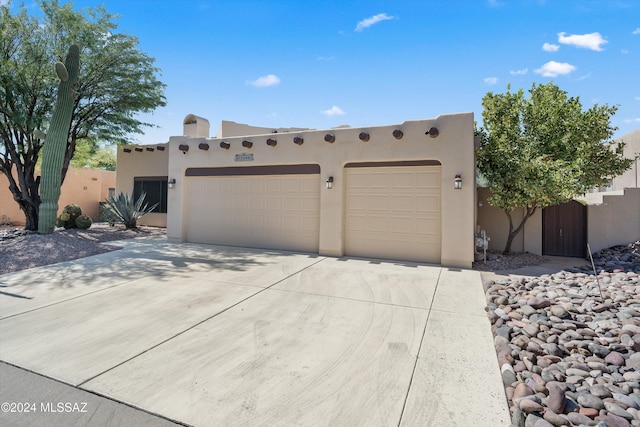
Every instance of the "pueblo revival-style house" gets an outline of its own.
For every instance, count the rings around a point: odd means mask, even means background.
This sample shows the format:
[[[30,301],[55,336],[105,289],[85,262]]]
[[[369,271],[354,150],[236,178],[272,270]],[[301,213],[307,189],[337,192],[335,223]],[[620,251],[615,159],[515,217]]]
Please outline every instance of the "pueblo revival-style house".
[[[160,204],[156,212],[143,218],[150,225],[166,225],[168,240],[176,242],[190,242],[308,252],[322,255],[377,258],[430,263],[469,268],[474,260],[474,236],[476,223],[474,121],[472,112],[439,116],[433,119],[410,121],[394,125],[353,128],[344,127],[321,130],[294,128],[281,129],[261,128],[223,121],[217,136],[209,137],[209,121],[192,114],[185,116],[183,136],[174,136],[165,144],[121,147],[118,153],[117,191],[139,194],[143,191]]]

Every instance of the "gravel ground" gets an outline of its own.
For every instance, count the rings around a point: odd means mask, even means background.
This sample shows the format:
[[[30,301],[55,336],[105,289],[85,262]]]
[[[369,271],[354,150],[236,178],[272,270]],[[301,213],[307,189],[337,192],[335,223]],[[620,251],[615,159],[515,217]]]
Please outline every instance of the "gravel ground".
[[[70,260],[76,259],[120,249],[117,245],[105,245],[102,243],[113,241],[153,235],[166,235],[166,229],[162,228],[141,226],[136,229],[127,229],[122,226],[111,227],[106,224],[96,223],[86,230],[60,228],[49,234],[40,234],[6,226],[0,227],[0,274],[8,273]]]
[[[487,313],[492,325],[495,346],[506,394],[512,414],[512,427],[560,427],[565,426],[640,427],[640,240],[628,245],[612,247],[593,254],[597,274],[587,265],[537,277],[505,277],[484,282],[487,301]]]
[[[539,265],[545,260],[543,256],[541,256],[529,253],[517,253],[505,255],[500,252],[491,251],[487,253],[487,261],[477,261],[473,263],[473,269],[481,271],[492,271],[510,270],[528,266]],[[576,258],[576,263],[579,264],[582,260]]]

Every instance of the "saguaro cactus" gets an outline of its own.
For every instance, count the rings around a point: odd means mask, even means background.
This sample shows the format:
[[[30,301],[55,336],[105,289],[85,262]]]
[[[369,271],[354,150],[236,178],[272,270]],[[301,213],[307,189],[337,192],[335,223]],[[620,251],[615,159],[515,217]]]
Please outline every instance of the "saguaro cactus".
[[[54,69],[60,80],[58,88],[57,97],[49,129],[46,135],[43,147],[43,158],[41,176],[41,203],[39,208],[38,229],[40,233],[50,233],[54,231],[60,193],[62,170],[75,99],[75,90],[79,73],[79,55],[80,51],[78,45],[72,45],[69,49],[65,59],[65,63],[57,62]]]

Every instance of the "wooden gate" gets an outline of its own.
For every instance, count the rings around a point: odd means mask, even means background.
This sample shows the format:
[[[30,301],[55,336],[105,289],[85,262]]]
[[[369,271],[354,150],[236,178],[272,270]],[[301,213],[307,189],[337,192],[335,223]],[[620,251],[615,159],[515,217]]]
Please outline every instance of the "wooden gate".
[[[586,257],[587,227],[587,207],[578,202],[574,201],[545,208],[542,215],[543,237],[543,255],[575,257]]]

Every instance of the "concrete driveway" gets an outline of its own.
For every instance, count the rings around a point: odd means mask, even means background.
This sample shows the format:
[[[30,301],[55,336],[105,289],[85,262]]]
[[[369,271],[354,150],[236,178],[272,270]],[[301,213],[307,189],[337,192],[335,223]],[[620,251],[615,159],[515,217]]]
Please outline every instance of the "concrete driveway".
[[[0,276],[0,361],[0,402],[34,403],[36,411],[21,413],[0,412],[0,425],[169,425],[176,423],[201,426],[509,426],[509,416],[491,336],[479,272],[428,265],[347,258],[332,258],[309,254],[192,244],[170,244],[163,238],[143,238],[114,243],[125,249],[79,260]],[[86,403],[84,411],[51,411],[50,399],[67,403]]]

